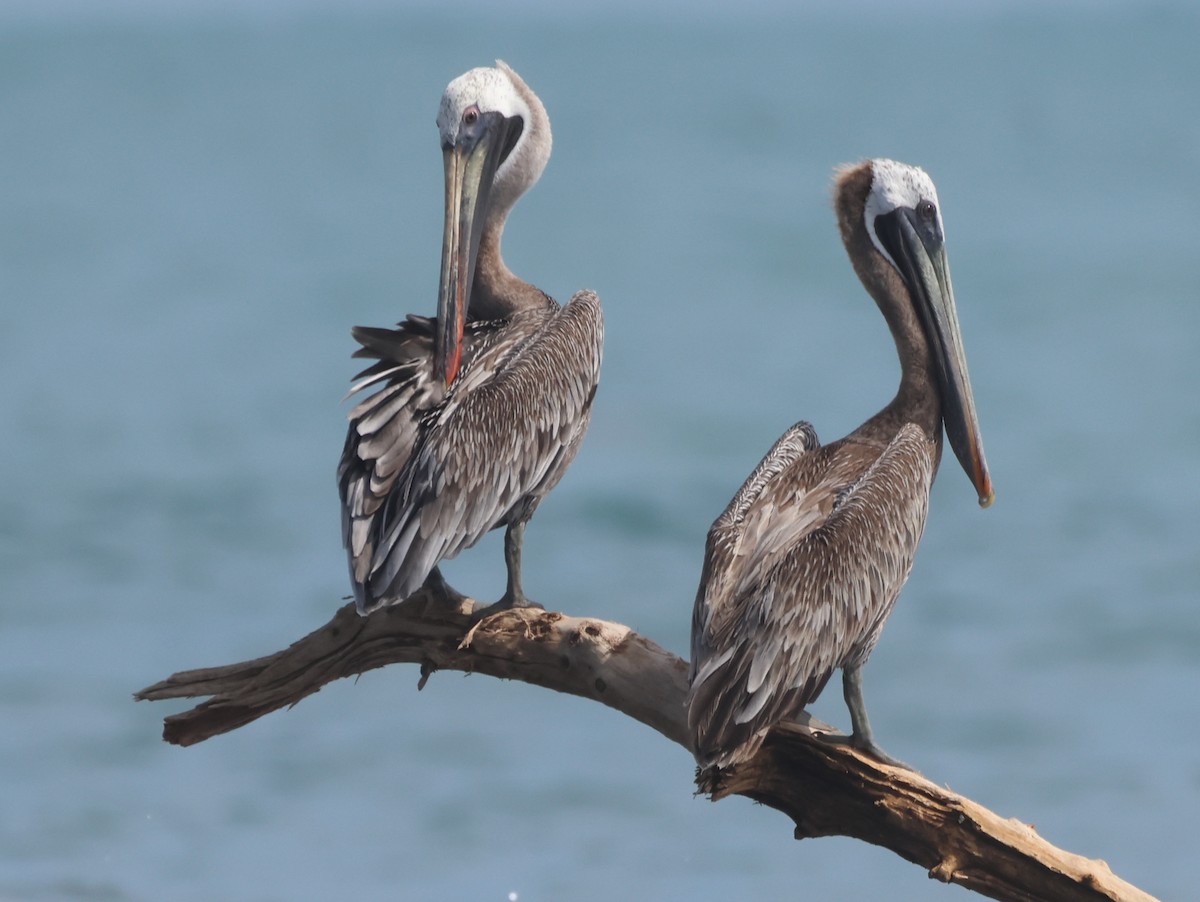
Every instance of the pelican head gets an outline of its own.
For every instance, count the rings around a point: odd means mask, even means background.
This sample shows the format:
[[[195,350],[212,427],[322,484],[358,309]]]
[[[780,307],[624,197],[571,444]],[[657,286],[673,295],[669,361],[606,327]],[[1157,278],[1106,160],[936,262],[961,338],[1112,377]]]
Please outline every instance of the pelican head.
[[[865,228],[875,248],[897,272],[908,290],[937,367],[945,429],[955,455],[977,490],[980,506],[987,507],[995,498],[984,454],[957,316],[945,244],[945,232],[936,189],[930,177],[920,168],[886,159],[871,160],[872,179],[864,210]]]
[[[504,63],[498,60],[495,68],[475,68],[452,80],[443,94],[437,119],[443,153],[445,176],[445,219],[435,356],[435,374],[447,387],[454,381],[461,363],[461,345],[482,236],[486,229],[502,230],[505,217],[517,199],[539,179],[549,157],[552,139],[545,107],[520,77]]]

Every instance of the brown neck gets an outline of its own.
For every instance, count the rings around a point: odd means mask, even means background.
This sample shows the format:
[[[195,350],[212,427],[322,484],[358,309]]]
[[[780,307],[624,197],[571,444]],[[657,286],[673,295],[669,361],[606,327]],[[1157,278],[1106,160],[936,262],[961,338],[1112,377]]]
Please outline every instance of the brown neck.
[[[528,117],[521,138],[500,170],[492,187],[490,206],[481,239],[468,315],[473,320],[506,319],[523,310],[543,308],[555,302],[537,288],[514,275],[506,266],[501,255],[501,239],[508,214],[522,194],[537,182],[548,160],[552,145],[552,137],[548,115],[539,98],[507,64],[497,60],[497,65],[506,75],[525,103]]]
[[[920,425],[940,450],[942,434],[941,398],[935,364],[909,290],[895,268],[875,247],[867,231],[864,212],[873,177],[872,165],[867,162],[840,172],[836,182],[834,203],[841,235],[849,257],[859,278],[882,312],[894,339],[901,366],[901,380],[896,396],[886,407],[856,430],[854,435],[879,441],[889,441],[906,421]]]
[[[476,273],[469,306],[469,319],[476,320],[505,319],[522,310],[544,305],[548,299],[539,289],[516,276],[509,270],[502,259],[500,246],[504,223],[504,216],[492,216],[486,224],[481,239],[476,268]]]

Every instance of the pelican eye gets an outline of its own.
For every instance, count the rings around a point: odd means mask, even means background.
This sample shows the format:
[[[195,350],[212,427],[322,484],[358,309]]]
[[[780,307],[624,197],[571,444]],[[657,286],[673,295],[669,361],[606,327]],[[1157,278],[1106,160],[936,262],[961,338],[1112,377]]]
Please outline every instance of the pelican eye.
[[[462,116],[462,120],[465,125],[474,125],[479,119],[481,114],[477,105],[472,105],[465,110]]]
[[[916,212],[922,220],[931,223],[935,221],[936,217],[936,207],[931,201],[923,200],[918,203],[916,208]]]

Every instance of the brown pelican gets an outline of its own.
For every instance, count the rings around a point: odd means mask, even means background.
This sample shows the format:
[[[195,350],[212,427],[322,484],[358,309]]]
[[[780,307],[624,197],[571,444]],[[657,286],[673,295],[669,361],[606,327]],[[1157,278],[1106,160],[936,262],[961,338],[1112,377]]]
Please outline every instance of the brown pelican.
[[[710,529],[693,621],[688,720],[700,766],[729,767],[752,757],[773,725],[793,717],[818,696],[835,669],[842,668],[844,694],[853,727],[848,743],[896,765],[874,742],[862,696],[861,671],[909,573],[926,518],[929,493],[941,455],[943,423],[956,456],[977,489],[980,506],[991,504],[993,491],[983,451],[956,313],[935,186],[925,172],[918,168],[880,158],[838,171],[833,200],[842,238],[858,276],[883,313],[895,340],[901,364],[901,382],[894,400],[845,438],[822,447],[810,423],[797,423],[778,440]]]
[[[551,152],[551,133],[547,112],[538,97],[512,69],[498,60],[495,68],[476,68],[453,80],[443,93],[438,118],[445,172],[445,221],[437,318],[410,315],[397,329],[356,328],[352,334],[362,346],[354,355],[378,360],[359,375],[349,394],[371,387],[378,389],[349,412],[350,425],[338,471],[343,533],[357,608],[364,615],[378,607],[405,599],[429,580],[444,587],[437,564],[471,546],[491,529],[504,525],[508,583],[500,606],[529,604],[522,591],[520,559],[525,523],[572,462],[588,425],[601,362],[603,323],[597,295],[582,290],[565,307],[509,271],[501,257],[501,238],[508,213],[518,198],[538,180]]]

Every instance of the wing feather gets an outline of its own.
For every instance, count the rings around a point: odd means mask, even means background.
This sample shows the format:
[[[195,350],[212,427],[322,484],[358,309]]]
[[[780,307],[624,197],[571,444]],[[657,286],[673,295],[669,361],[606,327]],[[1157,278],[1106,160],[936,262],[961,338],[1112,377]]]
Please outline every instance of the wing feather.
[[[354,334],[362,346],[355,355],[381,358],[358,377],[357,387],[384,381],[384,386],[354,408],[339,473],[344,535],[359,609],[365,612],[386,601],[403,599],[419,588],[438,561],[455,556],[493,528],[528,516],[559,480],[574,457],[588,424],[602,356],[603,324],[598,297],[582,291],[562,308],[547,299],[547,305],[500,322],[470,323],[464,339],[463,368],[448,392],[432,377],[433,319],[411,316],[395,330],[356,329]]]
[[[802,454],[778,454],[779,442],[711,530],[693,621],[693,654],[689,720],[700,762],[724,767],[752,756],[771,725],[794,716],[819,694],[835,669],[866,659],[909,571],[924,524],[933,472],[934,446],[914,424],[906,424],[884,450],[846,441],[820,448],[806,445]]]

